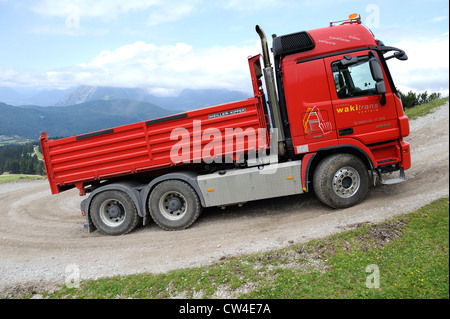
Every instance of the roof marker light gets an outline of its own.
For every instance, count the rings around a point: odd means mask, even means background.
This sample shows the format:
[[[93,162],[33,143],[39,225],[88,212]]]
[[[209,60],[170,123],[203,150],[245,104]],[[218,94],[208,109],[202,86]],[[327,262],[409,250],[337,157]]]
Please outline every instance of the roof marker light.
[[[330,27],[331,27],[338,24],[342,25],[345,24],[352,24],[354,23],[361,24],[361,18],[360,14],[356,13],[353,13],[349,15],[347,20],[334,21],[330,21]]]

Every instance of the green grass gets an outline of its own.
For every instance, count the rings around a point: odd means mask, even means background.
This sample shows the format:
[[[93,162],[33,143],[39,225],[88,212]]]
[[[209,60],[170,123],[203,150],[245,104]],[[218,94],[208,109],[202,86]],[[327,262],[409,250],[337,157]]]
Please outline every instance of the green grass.
[[[32,140],[24,138],[18,137],[16,138],[11,139],[7,140],[4,140],[0,141],[0,147],[9,145],[26,144],[32,142]]]
[[[318,259],[326,261],[327,270],[323,273],[315,272],[304,274],[292,269],[278,273],[284,279],[276,281],[272,286],[262,287],[250,293],[246,297],[259,298],[378,298],[386,299],[397,298],[449,298],[448,215],[448,198],[444,198],[418,211],[378,225],[366,225],[357,230],[341,234],[307,245],[306,251],[319,252]],[[373,272],[375,267],[378,271],[379,279],[379,288],[374,288]],[[368,279],[370,288],[365,284]]]
[[[227,258],[209,266],[175,270],[164,274],[142,274],[82,281],[79,288],[69,288],[65,286],[55,292],[43,296],[51,298],[166,298],[178,297],[187,298],[254,298],[277,299],[281,298],[346,299],[397,299],[402,298],[415,299],[420,298],[449,299],[449,199],[447,197],[436,201],[415,212],[378,224],[355,225],[356,229],[304,244],[292,245],[288,248],[261,253]],[[377,287],[376,275],[379,279]]]
[[[410,120],[413,120],[426,115],[433,112],[435,108],[436,108],[448,102],[449,101],[449,97],[438,99],[437,99],[428,103],[419,105],[405,110],[405,115],[407,115]]]
[[[34,149],[36,155],[39,160],[43,160],[43,154],[39,151],[39,147],[37,146],[35,146]]]
[[[5,175],[0,175],[0,184],[5,183],[17,181],[27,181],[43,179],[46,177],[40,175],[36,175],[18,174],[3,174]]]

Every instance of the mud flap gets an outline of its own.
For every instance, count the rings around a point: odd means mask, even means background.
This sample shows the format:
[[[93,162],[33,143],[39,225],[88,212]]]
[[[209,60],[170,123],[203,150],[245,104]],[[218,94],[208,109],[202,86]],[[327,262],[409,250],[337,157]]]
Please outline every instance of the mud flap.
[[[84,224],[84,228],[87,229],[88,233],[91,233],[96,230],[96,228],[89,216],[89,211],[86,206],[89,204],[88,198],[86,198],[80,203],[80,207],[82,214],[82,215],[86,217],[86,223]]]

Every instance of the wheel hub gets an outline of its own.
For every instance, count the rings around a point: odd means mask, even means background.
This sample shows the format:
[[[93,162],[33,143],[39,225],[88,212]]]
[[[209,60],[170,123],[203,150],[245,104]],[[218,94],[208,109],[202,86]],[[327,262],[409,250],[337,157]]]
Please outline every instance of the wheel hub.
[[[187,208],[186,198],[180,193],[175,191],[171,191],[164,194],[161,198],[159,203],[160,211],[167,219],[172,220],[178,220],[182,218],[186,212]]]
[[[342,187],[344,187],[346,189],[350,188],[352,184],[352,182],[353,182],[351,177],[346,176],[342,181]]]
[[[179,198],[175,197],[173,198],[171,198],[168,202],[168,209],[171,211],[177,211],[181,208],[182,204]]]
[[[111,205],[107,210],[107,212],[111,219],[112,217],[113,219],[119,217],[121,213],[121,209],[116,205]]]
[[[348,198],[354,195],[358,191],[360,184],[360,177],[358,172],[352,167],[343,167],[337,171],[334,175],[333,180],[333,189],[336,194],[337,195],[342,198]]]
[[[100,211],[99,214],[101,219],[106,226],[113,227],[117,227],[122,224],[125,218],[125,209],[122,204],[118,201],[114,199],[110,199],[104,201],[100,207]]]

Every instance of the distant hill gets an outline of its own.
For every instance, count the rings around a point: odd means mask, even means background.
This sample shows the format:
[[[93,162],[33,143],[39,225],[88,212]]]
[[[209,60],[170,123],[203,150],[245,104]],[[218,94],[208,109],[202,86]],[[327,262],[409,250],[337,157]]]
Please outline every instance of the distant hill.
[[[147,120],[165,116],[176,113],[177,111],[164,109],[150,103],[128,100],[114,100],[110,101],[104,100],[99,100],[63,107],[16,106],[0,103],[0,135],[11,136],[18,136],[30,139],[38,139],[42,131],[46,131],[50,137],[61,136],[70,136],[118,126]]]
[[[147,89],[141,88],[123,88],[109,87],[87,86],[80,86],[70,92],[54,105],[63,106],[77,104],[95,100],[107,100],[124,99],[141,101],[150,103],[166,109],[175,110],[190,110],[205,107],[247,99],[250,95],[241,92],[222,89],[209,89],[199,90],[185,89],[177,96],[162,97],[150,94]]]
[[[14,104],[15,102],[20,100],[23,99],[23,96],[15,90],[8,87],[0,87],[0,102],[9,103]]]
[[[206,89],[200,90],[186,89],[182,91],[176,96],[157,96],[150,93],[148,89],[144,88],[127,88],[113,87],[91,86],[79,86],[79,87],[62,90],[57,89],[41,90],[30,88],[18,88],[0,87],[0,101],[9,105],[16,105],[61,106],[69,106],[97,100],[104,100],[108,101],[117,100],[134,100],[149,103],[170,110],[191,110],[215,105],[237,101],[244,100],[251,96],[251,92],[247,94],[243,92],[223,89]]]
[[[25,99],[25,103],[17,104],[18,105],[30,105],[49,106],[53,106],[55,105],[70,92],[74,89],[59,90],[55,89],[52,90],[48,90],[40,91],[26,98]]]
[[[198,108],[207,107],[237,101],[245,100],[252,96],[239,91],[234,91],[223,89],[209,89],[199,90],[185,89],[176,97],[164,98],[154,102],[155,104],[168,109],[179,109],[190,110]]]
[[[63,90],[57,89],[39,90],[31,88],[27,89],[18,88],[0,87],[0,102],[2,102],[11,105],[30,105],[49,106],[53,106],[65,96],[74,89],[72,88]]]
[[[86,86],[80,86],[68,93],[59,100],[55,105],[58,106],[65,106],[78,104],[96,100],[116,100],[121,99],[134,100],[139,101],[148,102],[148,95],[149,95],[145,89],[137,88],[124,88],[108,87]]]
[[[143,88],[128,88],[85,86],[80,87],[63,90],[40,90],[32,88],[16,88],[0,87],[0,136],[17,136],[30,139],[38,139],[42,131],[46,131],[49,136],[69,136],[146,120],[195,109],[247,99],[251,95],[240,92],[222,89],[211,89],[199,90],[185,89],[178,96],[166,97],[151,95],[148,90]]]

